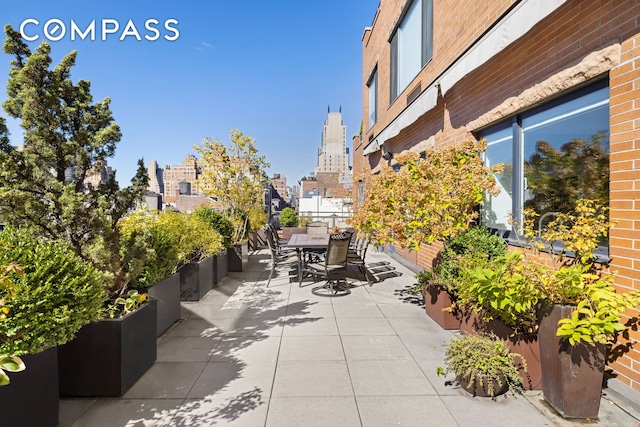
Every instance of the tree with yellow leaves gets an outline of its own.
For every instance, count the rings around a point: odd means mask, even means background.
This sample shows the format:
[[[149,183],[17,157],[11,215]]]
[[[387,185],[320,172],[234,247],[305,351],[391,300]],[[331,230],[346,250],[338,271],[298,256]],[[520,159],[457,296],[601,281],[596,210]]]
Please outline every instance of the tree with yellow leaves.
[[[200,155],[199,163],[202,167],[201,185],[207,195],[214,197],[228,210],[228,216],[234,226],[234,232],[232,238],[232,243],[237,244],[246,238],[248,232],[266,223],[266,216],[264,212],[264,186],[267,181],[265,170],[269,165],[266,160],[266,156],[258,154],[254,138],[244,134],[238,130],[231,130],[229,138],[232,143],[227,147],[219,141],[206,137],[199,146],[194,147]]]
[[[400,168],[397,172],[390,166],[384,166],[379,174],[371,176],[366,184],[364,202],[358,205],[350,222],[356,229],[370,235],[378,244],[395,243],[415,250],[423,243],[431,244],[435,241],[445,241],[466,230],[477,217],[476,207],[481,204],[486,190],[495,195],[500,192],[493,174],[502,172],[502,165],[487,167],[479,155],[486,150],[486,140],[476,142],[470,141],[448,146],[427,149],[423,158],[416,153],[398,154],[396,159]]]

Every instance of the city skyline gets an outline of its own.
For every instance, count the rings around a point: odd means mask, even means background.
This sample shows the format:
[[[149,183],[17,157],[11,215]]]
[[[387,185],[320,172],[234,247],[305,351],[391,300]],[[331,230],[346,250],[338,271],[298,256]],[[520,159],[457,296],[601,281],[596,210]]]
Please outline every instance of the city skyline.
[[[51,41],[52,67],[73,50],[79,51],[71,76],[75,84],[80,79],[90,81],[94,102],[110,97],[114,120],[121,128],[123,137],[117,147],[115,157],[107,159],[121,186],[127,185],[135,172],[137,159],[144,158],[145,166],[155,159],[159,165],[177,165],[206,136],[228,143],[228,130],[237,129],[257,139],[257,148],[271,163],[268,174],[279,173],[294,182],[314,171],[327,105],[342,106],[348,147],[352,136],[358,133],[362,116],[361,93],[361,38],[364,28],[372,23],[377,6],[375,0],[358,0],[347,4],[333,0],[318,5],[288,1],[264,2],[219,2],[195,5],[145,1],[135,3],[118,1],[100,4],[66,0],[53,4],[41,1],[3,5],[3,24],[11,24],[16,31],[28,20],[24,27],[29,37],[38,39],[28,43],[32,52],[44,39],[60,36],[62,26],[67,33],[58,41]],[[1,111],[0,115],[7,120],[11,144],[22,143],[22,133],[18,123]],[[0,73],[8,79],[10,56],[1,54]],[[153,31],[144,29],[150,20],[156,20],[159,37],[152,41]],[[168,39],[177,35],[166,28],[175,28],[180,34],[173,42]],[[4,89],[0,94],[0,102],[7,98]],[[89,33],[90,26],[95,24],[95,33]]]

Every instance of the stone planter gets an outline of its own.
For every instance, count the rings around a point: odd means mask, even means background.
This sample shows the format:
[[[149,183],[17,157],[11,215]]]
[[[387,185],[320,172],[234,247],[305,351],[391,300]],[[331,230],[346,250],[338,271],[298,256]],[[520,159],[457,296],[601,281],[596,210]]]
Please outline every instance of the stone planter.
[[[187,263],[180,267],[178,272],[180,276],[180,299],[183,301],[199,301],[213,287],[214,275],[214,268],[213,255],[198,262]]]
[[[123,395],[155,362],[157,354],[156,342],[157,308],[157,300],[152,300],[137,310],[121,318],[105,319],[83,326],[74,340],[58,348],[59,389],[61,396],[105,396],[118,397]]]
[[[443,310],[449,307],[452,305],[451,297],[448,292],[439,286],[433,285],[427,285],[422,292],[425,304],[425,308],[426,314],[430,317],[444,329],[451,330],[460,328],[460,318],[453,312]]]
[[[556,336],[557,324],[560,319],[570,317],[575,306],[555,305],[541,309],[541,321],[538,333],[541,357],[543,392],[544,398],[558,413],[567,418],[598,418],[606,353],[606,348],[603,344],[591,345],[581,343],[572,346],[560,337]]]
[[[248,242],[245,241],[239,244],[227,248],[228,258],[228,272],[242,272],[248,263]]]
[[[225,252],[218,254],[214,255],[214,285],[219,283],[227,276],[228,272],[228,254],[225,250]]]
[[[58,364],[57,347],[54,347],[37,354],[21,356],[26,366],[24,371],[16,373],[9,373],[11,381],[9,385],[0,387],[0,418],[2,426],[27,427],[35,426],[50,427],[57,427],[59,420]]]
[[[150,287],[147,292],[150,296],[157,300],[157,336],[159,336],[169,328],[174,323],[180,319],[181,308],[180,307],[180,276],[178,272]]]

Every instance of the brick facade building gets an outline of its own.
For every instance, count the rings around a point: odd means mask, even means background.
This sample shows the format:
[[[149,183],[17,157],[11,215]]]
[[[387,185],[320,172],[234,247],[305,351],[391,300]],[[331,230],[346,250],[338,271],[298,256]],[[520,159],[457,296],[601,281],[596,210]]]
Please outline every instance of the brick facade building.
[[[363,59],[363,133],[353,140],[354,182],[359,174],[375,173],[383,163],[393,164],[393,154],[408,150],[420,152],[429,147],[485,137],[489,143],[486,162],[511,164],[510,175],[499,177],[503,195],[489,200],[482,212],[485,223],[492,228],[507,229],[504,216],[508,210],[520,215],[524,206],[536,206],[537,195],[531,170],[540,159],[551,158],[581,160],[570,167],[578,183],[597,165],[603,177],[569,190],[597,196],[610,205],[611,219],[617,222],[603,251],[611,260],[611,270],[617,270],[616,285],[622,289],[640,289],[640,1],[556,0],[523,0],[515,1],[453,0],[446,2],[427,0],[381,0],[371,27],[365,29],[362,39]],[[636,347],[612,365],[620,381],[640,392],[640,347]],[[440,247],[422,246],[418,252],[403,252],[409,261],[421,267],[430,266]],[[577,156],[569,150],[578,144],[590,150],[591,156]],[[640,333],[631,331],[632,339],[639,340]]]

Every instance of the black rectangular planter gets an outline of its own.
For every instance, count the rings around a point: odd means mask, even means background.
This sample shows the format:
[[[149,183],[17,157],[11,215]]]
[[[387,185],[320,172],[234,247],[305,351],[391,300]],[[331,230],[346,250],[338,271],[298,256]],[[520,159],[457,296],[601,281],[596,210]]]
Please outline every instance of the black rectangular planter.
[[[21,357],[27,367],[24,371],[16,373],[9,373],[10,385],[0,387],[0,426],[29,427],[35,426],[54,427],[58,426],[59,410],[58,377],[58,365],[57,346],[33,355],[26,355]]]
[[[186,263],[179,269],[180,279],[180,299],[183,301],[199,301],[213,287],[214,275],[214,268],[213,255],[196,263]]]
[[[58,361],[61,396],[105,396],[118,397],[123,395],[155,362],[157,355],[156,339],[157,313],[157,301],[152,300],[137,310],[121,318],[101,320],[84,326],[78,333],[76,339],[60,347]]]
[[[228,270],[228,254],[225,250],[225,252],[218,254],[214,255],[214,285],[219,283],[227,276]]]
[[[157,300],[157,336],[159,336],[169,328],[174,323],[180,319],[181,308],[180,307],[180,275],[176,273],[158,282],[147,290],[148,294],[152,297]]]
[[[228,248],[227,247],[228,259],[228,272],[242,272],[244,268],[248,263],[248,242],[245,241],[240,244],[234,245]]]

